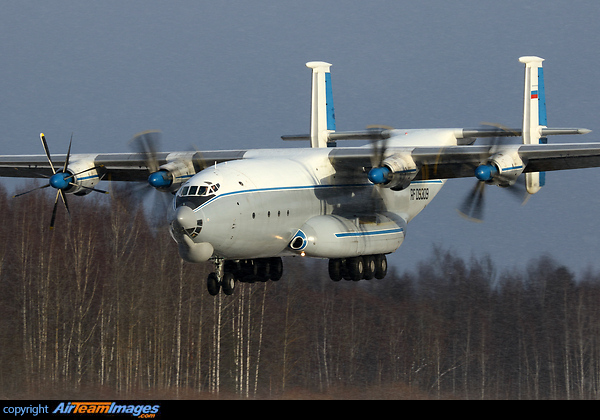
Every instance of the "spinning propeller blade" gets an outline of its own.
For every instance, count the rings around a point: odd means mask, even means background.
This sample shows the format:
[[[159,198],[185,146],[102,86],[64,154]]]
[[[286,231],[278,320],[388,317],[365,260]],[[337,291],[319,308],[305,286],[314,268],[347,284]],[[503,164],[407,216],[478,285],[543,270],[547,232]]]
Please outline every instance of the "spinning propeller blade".
[[[130,141],[130,143],[144,159],[147,167],[150,173],[158,172],[159,168],[158,160],[156,155],[157,151],[157,147],[160,143],[161,137],[161,132],[157,130],[149,130],[136,134]]]
[[[140,156],[144,161],[149,173],[147,184],[140,188],[136,188],[134,194],[138,195],[140,201],[146,201],[150,196],[153,208],[159,208],[161,213],[166,213],[172,198],[170,194],[164,194],[173,183],[172,175],[167,170],[161,169],[158,161],[157,152],[161,140],[162,134],[159,130],[149,130],[137,134],[130,140],[129,144]],[[152,189],[148,189],[149,185]]]
[[[469,220],[475,222],[482,222],[484,213],[485,203],[485,189],[487,185],[497,174],[496,168],[492,168],[490,164],[477,166],[474,171],[477,180],[475,185],[467,195],[458,209],[459,214]],[[513,197],[519,199],[523,205],[528,197],[524,183],[517,182],[503,189],[511,193]],[[499,134],[500,135],[491,137],[489,144],[490,150],[494,150],[507,142],[508,136]],[[494,127],[499,133],[511,131],[506,127],[500,124],[488,123],[482,123],[482,125]]]

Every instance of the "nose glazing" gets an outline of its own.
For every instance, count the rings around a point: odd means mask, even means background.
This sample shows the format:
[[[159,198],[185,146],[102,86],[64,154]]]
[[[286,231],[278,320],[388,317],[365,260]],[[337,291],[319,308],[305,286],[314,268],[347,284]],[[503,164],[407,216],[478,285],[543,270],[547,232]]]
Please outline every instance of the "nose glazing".
[[[202,229],[203,224],[203,220],[200,214],[196,214],[192,209],[186,206],[179,206],[175,212],[174,218],[171,224],[174,235],[178,237],[184,234],[194,238],[199,234]]]

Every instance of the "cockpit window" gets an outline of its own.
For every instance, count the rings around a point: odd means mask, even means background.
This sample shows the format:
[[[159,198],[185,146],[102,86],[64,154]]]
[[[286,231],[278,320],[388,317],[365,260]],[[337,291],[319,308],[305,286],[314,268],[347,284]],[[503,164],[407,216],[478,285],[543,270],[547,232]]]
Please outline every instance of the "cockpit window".
[[[182,187],[178,195],[182,197],[185,196],[206,196],[210,194],[214,194],[221,188],[219,183],[213,185],[207,186],[186,186]]]
[[[185,186],[180,189],[177,195],[176,202],[176,206],[185,205],[193,209],[201,205],[215,196],[221,185],[217,183],[217,184],[194,186]]]

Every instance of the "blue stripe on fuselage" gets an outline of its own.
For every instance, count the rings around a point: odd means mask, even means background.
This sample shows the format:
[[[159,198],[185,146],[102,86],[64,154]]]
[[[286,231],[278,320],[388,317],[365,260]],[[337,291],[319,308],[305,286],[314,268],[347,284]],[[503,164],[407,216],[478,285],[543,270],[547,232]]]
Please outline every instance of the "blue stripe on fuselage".
[[[402,233],[404,230],[401,228],[396,228],[392,229],[388,229],[375,231],[356,232],[338,233],[334,234],[338,238],[350,237],[369,236],[385,235],[387,234]]]

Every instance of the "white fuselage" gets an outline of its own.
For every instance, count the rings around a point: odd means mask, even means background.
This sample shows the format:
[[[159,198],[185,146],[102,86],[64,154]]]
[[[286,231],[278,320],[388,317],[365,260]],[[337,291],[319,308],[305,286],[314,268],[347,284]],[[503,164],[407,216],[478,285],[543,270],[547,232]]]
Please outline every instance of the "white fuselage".
[[[196,229],[183,240],[184,233],[172,231],[174,239],[181,244],[211,244],[213,251],[212,256],[227,259],[252,259],[295,254],[300,254],[320,258],[337,258],[394,252],[403,241],[407,223],[421,211],[435,196],[444,184],[442,180],[416,181],[400,192],[369,183],[363,170],[336,168],[329,158],[330,148],[312,148],[308,149],[288,149],[256,150],[247,152],[241,160],[227,162],[208,167],[192,177],[178,191],[174,201],[174,214],[179,207],[186,206],[193,210],[194,216],[185,208]],[[445,134],[442,143],[453,142]]]

